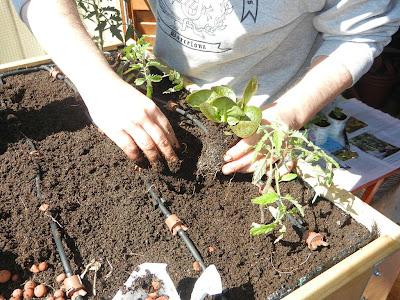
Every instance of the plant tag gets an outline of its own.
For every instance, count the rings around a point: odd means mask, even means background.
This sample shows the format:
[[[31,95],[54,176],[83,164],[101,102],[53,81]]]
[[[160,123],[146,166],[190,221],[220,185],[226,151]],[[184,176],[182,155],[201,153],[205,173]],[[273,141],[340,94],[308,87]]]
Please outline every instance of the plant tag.
[[[222,294],[222,284],[220,275],[216,269],[215,265],[209,265],[204,271],[198,279],[195,284],[191,296],[191,300],[202,300],[208,295],[212,296],[213,295]]]

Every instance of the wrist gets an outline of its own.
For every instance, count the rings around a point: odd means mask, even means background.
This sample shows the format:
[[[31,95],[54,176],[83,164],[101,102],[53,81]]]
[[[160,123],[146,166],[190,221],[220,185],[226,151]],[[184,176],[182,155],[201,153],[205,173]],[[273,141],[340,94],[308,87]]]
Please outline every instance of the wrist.
[[[263,107],[262,108],[263,123],[265,124],[274,123],[272,122],[280,123],[292,129],[299,129],[305,124],[300,120],[301,116],[295,111],[293,107],[289,105],[278,100],[278,101]]]

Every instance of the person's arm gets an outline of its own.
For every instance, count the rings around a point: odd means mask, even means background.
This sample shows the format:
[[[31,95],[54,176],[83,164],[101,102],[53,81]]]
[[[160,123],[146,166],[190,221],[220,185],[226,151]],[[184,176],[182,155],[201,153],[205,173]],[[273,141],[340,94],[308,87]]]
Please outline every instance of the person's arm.
[[[263,109],[263,123],[275,121],[281,122],[294,129],[299,129],[313,117],[317,112],[360,78],[371,66],[375,57],[379,55],[383,49],[391,40],[391,36],[398,30],[400,22],[400,0],[327,0],[326,6],[322,12],[314,18],[314,26],[322,34],[323,42],[314,57],[313,62],[314,67],[309,70],[303,78],[274,103]],[[258,141],[259,137],[255,135],[241,141],[227,152],[224,158],[225,164],[222,169],[224,174],[230,174],[236,172],[253,172],[255,167],[253,145]]]
[[[159,153],[165,156],[168,161],[177,159],[174,150],[178,146],[178,142],[167,119],[153,102],[131,86],[123,81],[111,68],[86,31],[80,19],[74,0],[31,0],[23,6],[21,13],[22,18],[28,23],[33,33],[41,45],[54,61],[76,86],[87,106],[95,124],[109,137],[133,160],[140,158],[139,147],[151,162],[159,158]]]

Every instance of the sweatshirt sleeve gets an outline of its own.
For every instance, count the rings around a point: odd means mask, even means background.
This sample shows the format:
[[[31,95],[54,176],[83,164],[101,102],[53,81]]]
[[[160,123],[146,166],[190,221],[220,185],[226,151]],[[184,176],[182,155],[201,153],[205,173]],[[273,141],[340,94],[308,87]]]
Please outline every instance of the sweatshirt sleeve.
[[[314,58],[321,56],[329,56],[345,66],[351,74],[353,79],[353,83],[357,82],[363,74],[367,72],[372,65],[374,58],[380,54],[385,46],[391,41],[391,36],[398,30],[400,23],[400,0],[327,0],[327,3],[323,11],[318,14],[314,19],[314,26],[322,35],[323,41],[320,47],[315,54]]]

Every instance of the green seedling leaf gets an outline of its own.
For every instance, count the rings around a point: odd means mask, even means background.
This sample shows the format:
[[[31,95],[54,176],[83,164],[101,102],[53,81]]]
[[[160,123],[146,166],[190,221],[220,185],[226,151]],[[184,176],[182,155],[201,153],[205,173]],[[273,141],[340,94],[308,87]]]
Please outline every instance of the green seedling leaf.
[[[216,107],[217,115],[219,118],[220,122],[227,122],[227,113],[232,107],[236,106],[236,103],[234,101],[227,97],[220,97],[207,102],[211,104],[215,109]]]
[[[287,230],[286,231],[286,226],[284,225],[282,225],[278,232],[281,234],[278,237],[274,242],[274,244],[275,244],[281,240],[284,236],[284,234],[285,234]]]
[[[281,222],[284,217],[286,214],[287,209],[285,205],[284,204],[280,202],[280,205],[278,207],[276,217],[275,215],[276,222]]]
[[[276,224],[275,223],[272,223],[268,224],[261,224],[257,226],[255,226],[250,229],[250,233],[252,236],[256,236],[264,234],[268,234],[270,233],[276,228]]]
[[[215,122],[219,122],[219,119],[216,108],[211,105],[207,102],[204,102],[199,105],[200,112],[201,111],[206,117],[206,118],[210,120]]]
[[[246,120],[242,120],[238,122],[235,126],[231,126],[231,130],[238,136],[242,138],[245,138],[255,133],[261,122],[262,116],[261,110],[259,108],[252,106],[248,106],[250,107],[245,107],[244,111]]]
[[[247,85],[243,94],[243,98],[238,101],[238,105],[243,109],[244,109],[257,90],[258,81],[257,81],[256,77],[253,77],[247,84]]]
[[[235,117],[240,119],[241,117],[245,117],[245,113],[240,107],[235,104],[235,106],[231,107],[228,111],[228,116],[230,116]]]
[[[227,122],[230,126],[235,126],[240,121],[242,117],[245,117],[245,114],[243,110],[235,104],[235,106],[232,106],[227,112],[227,117],[228,115]]]
[[[294,199],[289,195],[286,195],[285,198],[287,200],[295,206],[295,207],[302,217],[304,217],[304,209],[298,201]]]
[[[264,194],[251,200],[252,203],[260,205],[266,205],[274,203],[279,199],[279,195],[277,193],[273,192],[269,192],[269,193]]]
[[[153,94],[153,88],[150,80],[147,80],[146,83],[146,96],[151,99]]]
[[[279,130],[275,130],[273,133],[273,141],[276,152],[279,153],[281,152],[282,144],[284,140],[285,134],[283,131]]]
[[[291,181],[297,178],[297,174],[293,173],[289,173],[284,175],[278,180],[281,182],[286,182]]]
[[[189,105],[190,106],[195,109],[199,109],[200,105],[205,102],[213,99],[217,96],[219,96],[216,93],[211,90],[198,90],[200,91],[196,91],[187,96],[186,101]]]
[[[227,117],[227,121],[228,125],[233,126],[238,125],[236,124],[240,121],[239,118],[238,118],[234,116],[230,116],[228,115]]]
[[[147,62],[147,66],[150,67],[154,67],[161,68],[166,67],[159,62],[154,60],[151,60]]]
[[[139,86],[145,83],[146,81],[146,79],[144,78],[137,78],[136,80],[135,78],[134,84],[138,86]]]
[[[125,75],[133,71],[141,69],[143,66],[143,65],[139,63],[137,64],[133,64],[124,72],[122,73]]]
[[[267,163],[267,159],[265,156],[263,159],[259,160],[253,174],[252,183],[254,184],[258,184],[262,179],[266,172]],[[256,159],[256,156],[255,157]]]
[[[229,98],[235,102],[236,102],[236,95],[233,90],[226,86],[216,86],[211,89],[217,94],[220,96],[228,97]]]
[[[159,82],[161,81],[163,77],[160,75],[155,74],[151,74],[146,78],[152,82]]]

